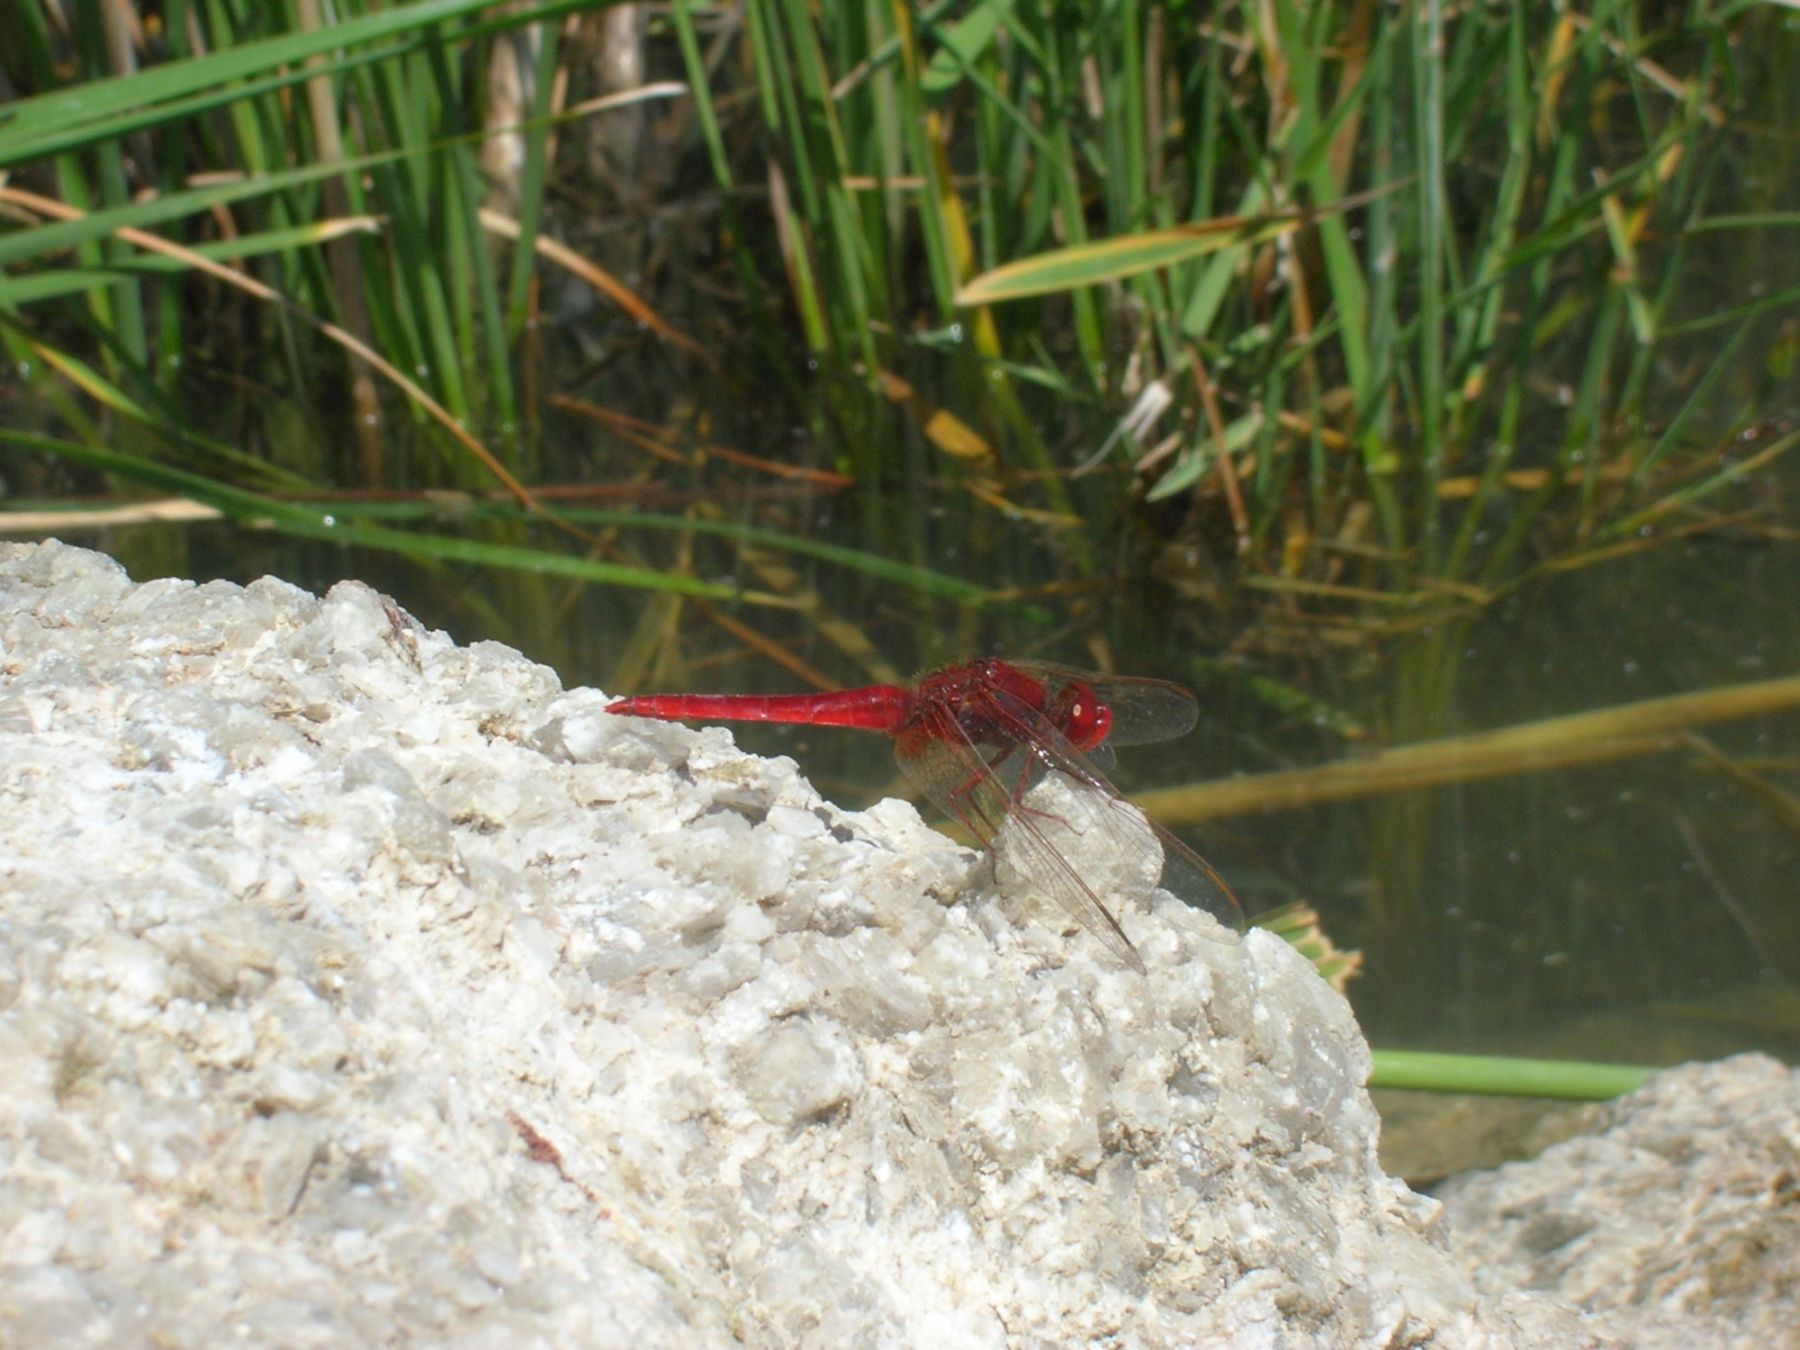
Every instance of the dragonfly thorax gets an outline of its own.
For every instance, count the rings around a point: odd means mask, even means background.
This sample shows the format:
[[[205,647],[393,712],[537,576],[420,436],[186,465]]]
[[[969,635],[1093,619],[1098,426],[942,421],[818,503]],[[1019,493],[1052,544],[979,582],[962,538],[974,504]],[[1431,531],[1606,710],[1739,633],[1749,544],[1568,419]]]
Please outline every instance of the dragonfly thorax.
[[[926,718],[946,717],[954,720],[962,736],[975,744],[1010,745],[1020,738],[1015,716],[1006,709],[1028,709],[1048,721],[1076,750],[1093,750],[1104,742],[1112,727],[1113,713],[1088,682],[1052,674],[1048,677],[995,659],[982,659],[943,671],[920,684],[920,710]]]

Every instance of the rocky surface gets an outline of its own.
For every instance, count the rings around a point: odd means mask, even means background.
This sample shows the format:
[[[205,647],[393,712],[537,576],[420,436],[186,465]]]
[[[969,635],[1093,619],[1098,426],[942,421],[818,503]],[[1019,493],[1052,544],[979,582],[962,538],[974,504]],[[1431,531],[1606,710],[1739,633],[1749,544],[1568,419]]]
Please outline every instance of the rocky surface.
[[[607,717],[604,700],[491,643],[461,649],[353,582],[319,600],[280,582],[134,585],[104,557],[54,544],[0,546],[0,1317],[8,1344],[215,1345],[222,1327],[247,1344],[857,1345],[1578,1344],[1607,1325],[1465,1270],[1432,1203],[1380,1172],[1364,1044],[1346,1006],[1283,943],[1259,931],[1237,944],[1167,900],[1120,915],[1149,968],[1141,977],[1053,915],[998,903],[982,870],[898,802],[850,814],[821,801],[788,761],[744,757],[726,733]]]
[[[1778,1346],[1800,1344],[1800,1073],[1764,1056],[1747,1055],[1714,1064],[1688,1065],[1660,1074],[1641,1090],[1600,1109],[1589,1132],[1551,1147],[1534,1159],[1456,1178],[1440,1189],[1464,1264],[1478,1287],[1490,1293],[1532,1290],[1609,1317],[1608,1326],[1628,1344],[1645,1347],[1711,1345]]]

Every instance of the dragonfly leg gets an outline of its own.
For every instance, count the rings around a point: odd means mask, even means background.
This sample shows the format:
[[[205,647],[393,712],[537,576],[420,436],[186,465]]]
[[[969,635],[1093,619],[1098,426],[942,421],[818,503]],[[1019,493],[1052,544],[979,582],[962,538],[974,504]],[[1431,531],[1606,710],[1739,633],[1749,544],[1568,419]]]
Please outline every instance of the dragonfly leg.
[[[1029,806],[1025,801],[1033,764],[1031,758],[1021,756],[1013,785],[999,818],[991,819],[977,790],[993,775],[993,768],[986,767],[974,773],[944,795],[944,804],[965,826],[971,828],[979,822],[983,838],[992,834],[1000,828],[1009,814],[1051,821],[1076,834],[1083,832],[1063,816]],[[971,816],[979,817],[979,821],[972,821]]]
[[[1029,777],[1032,766],[1029,760],[1021,760],[1011,799],[1012,811],[1021,816],[1053,821],[1073,834],[1079,835],[1083,832],[1063,816],[1027,805],[1025,800],[1029,785]]]

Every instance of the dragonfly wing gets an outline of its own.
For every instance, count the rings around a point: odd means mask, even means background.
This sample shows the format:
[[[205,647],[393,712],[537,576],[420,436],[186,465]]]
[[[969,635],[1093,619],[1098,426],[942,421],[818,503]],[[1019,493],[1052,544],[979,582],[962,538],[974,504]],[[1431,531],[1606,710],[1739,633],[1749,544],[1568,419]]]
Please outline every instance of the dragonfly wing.
[[[1162,885],[1185,903],[1208,912],[1235,935],[1245,929],[1242,908],[1228,884],[1198,854],[1125,800],[1089,756],[1070,743],[1045,716],[1001,691],[992,698],[994,716],[1005,719],[1006,734],[1028,749],[1045,772],[1054,771],[1091,789],[1091,807],[1081,812],[1079,822],[1084,838],[1091,835],[1094,841],[1083,848],[1094,856],[1163,857]]]
[[[997,772],[1015,757],[1010,747],[976,746],[953,721],[944,726],[914,726],[896,736],[895,757],[907,780],[940,809],[965,828],[980,848],[990,848],[1010,808],[1010,800],[996,785]]]
[[[1127,801],[1119,800],[1118,808],[1134,812],[1157,837],[1165,861],[1160,885],[1189,907],[1204,911],[1217,920],[1232,941],[1246,931],[1246,920],[1242,907],[1231,887],[1207,861],[1181,840]]]
[[[1129,967],[1143,974],[1144,962],[1110,909],[1099,899],[1099,893],[1146,898],[1157,883],[1153,853],[1124,855],[1111,848],[1105,834],[1094,829],[1095,793],[1085,785],[1055,774],[1040,781],[1013,810],[993,847],[997,881],[1007,891],[1016,886],[1055,900]]]
[[[1032,779],[1042,777],[1043,760],[1036,747],[1025,744],[978,744],[969,738],[959,720],[950,718],[902,733],[896,747],[899,763],[909,778],[994,857],[1002,889],[1018,887],[1053,898],[1121,960],[1142,973],[1141,956],[1083,874],[1110,879],[1122,864],[1128,869],[1154,857],[1155,840],[1147,831],[1121,851],[1118,833],[1102,828],[1114,798],[1064,778],[1064,792],[1040,806],[1030,790]],[[1145,895],[1157,882],[1151,874],[1134,888]],[[1041,729],[1056,734],[1040,716]]]

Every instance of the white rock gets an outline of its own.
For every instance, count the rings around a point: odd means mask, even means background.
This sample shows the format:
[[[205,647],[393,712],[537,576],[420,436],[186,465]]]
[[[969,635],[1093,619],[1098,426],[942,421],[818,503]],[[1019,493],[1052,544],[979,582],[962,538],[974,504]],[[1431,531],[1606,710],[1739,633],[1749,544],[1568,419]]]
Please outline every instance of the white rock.
[[[1588,1311],[1606,1314],[1621,1337],[1634,1346],[1679,1348],[1698,1344],[1758,1346],[1795,1345],[1800,1327],[1800,1073],[1762,1055],[1744,1055],[1716,1064],[1689,1065],[1667,1071],[1633,1094],[1599,1108],[1590,1131],[1550,1147],[1539,1158],[1453,1179],[1443,1187],[1449,1214],[1464,1248],[1462,1259],[1478,1287],[1496,1292],[1524,1288],[1544,1291]]]
[[[400,1341],[569,1345],[1446,1344],[1566,1339],[1580,1324],[1550,1304],[1485,1299],[1449,1254],[1436,1209],[1378,1171],[1365,1046],[1346,1006],[1278,939],[1213,942],[1166,898],[1125,915],[1149,974],[1125,970],[1086,933],[1018,924],[970,882],[970,859],[897,802],[852,815],[819,800],[791,763],[742,757],[725,734],[608,717],[602,699],[491,643],[461,649],[352,582],[317,600],[281,583],[134,586],[103,557],[54,544],[0,547],[0,1301],[9,1343],[340,1345]]]

